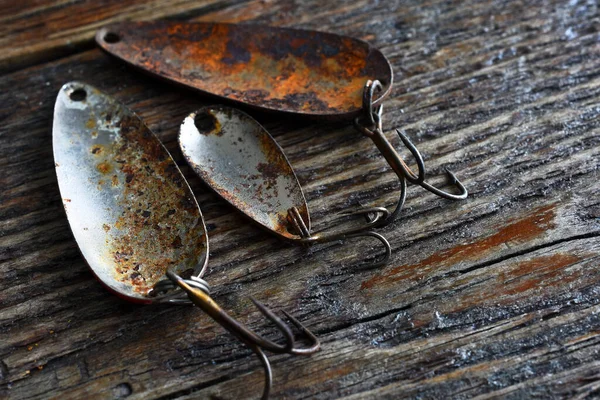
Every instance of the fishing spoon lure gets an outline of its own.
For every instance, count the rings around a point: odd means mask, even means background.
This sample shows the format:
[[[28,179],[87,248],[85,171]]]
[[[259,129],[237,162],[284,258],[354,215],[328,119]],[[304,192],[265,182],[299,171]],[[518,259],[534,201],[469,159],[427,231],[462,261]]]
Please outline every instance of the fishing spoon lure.
[[[211,297],[208,283],[203,278],[208,262],[208,238],[202,214],[190,187],[166,149],[159,140],[133,112],[123,105],[89,85],[79,82],[69,82],[62,87],[56,99],[53,126],[53,148],[58,184],[70,226],[82,255],[99,281],[111,291],[124,299],[143,304],[158,303],[195,304],[252,350],[259,358],[265,371],[263,398],[267,398],[272,384],[272,370],[264,351],[301,355],[312,354],[320,348],[317,338],[297,320],[285,312],[286,317],[311,341],[308,347],[297,347],[290,327],[265,306],[253,299],[254,303],[266,318],[274,323],[285,338],[285,344],[279,344],[261,337],[228,315]]]
[[[218,105],[202,108],[186,117],[180,128],[179,143],[183,154],[188,163],[207,185],[238,210],[267,230],[288,241],[304,244],[320,243],[362,236],[374,237],[385,246],[385,256],[381,259],[369,264],[369,266],[384,265],[391,255],[391,248],[385,237],[362,226],[355,226],[345,230],[337,229],[315,234],[311,233],[311,222],[308,208],[302,189],[292,168],[282,149],[264,127],[246,113],[227,106]]]
[[[447,172],[449,183],[456,187],[455,193],[444,191],[426,182],[424,161],[414,144],[401,131],[397,130],[400,139],[416,159],[418,172],[412,171],[385,136],[382,127],[382,101],[392,88],[393,75],[390,63],[380,51],[362,40],[324,32],[246,24],[210,23],[155,22],[128,22],[107,26],[97,32],[96,41],[103,50],[123,61],[150,74],[201,92],[256,109],[302,116],[313,119],[346,121],[354,124],[357,130],[372,140],[398,177],[400,184],[400,194],[393,212],[381,207],[356,208],[348,212],[354,214],[365,214],[371,224],[384,225],[393,221],[402,209],[406,195],[407,182],[415,184],[441,197],[452,200],[461,200],[467,197],[468,191],[452,172]]]

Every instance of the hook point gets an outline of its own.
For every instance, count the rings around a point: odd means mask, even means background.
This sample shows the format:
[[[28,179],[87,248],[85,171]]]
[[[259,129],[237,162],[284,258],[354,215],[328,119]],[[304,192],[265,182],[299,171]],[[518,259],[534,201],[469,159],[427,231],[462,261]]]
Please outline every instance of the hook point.
[[[455,174],[450,170],[446,168],[445,167],[445,171],[447,175],[449,182],[449,184],[454,185],[458,183],[459,181]]]

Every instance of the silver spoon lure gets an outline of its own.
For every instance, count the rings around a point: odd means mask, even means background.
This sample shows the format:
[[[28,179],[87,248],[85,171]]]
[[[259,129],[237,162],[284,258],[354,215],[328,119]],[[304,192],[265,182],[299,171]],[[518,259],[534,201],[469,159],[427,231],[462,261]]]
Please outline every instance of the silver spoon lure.
[[[246,113],[231,107],[216,105],[202,108],[186,117],[180,128],[179,142],[182,152],[188,163],[206,184],[225,200],[263,228],[286,240],[303,244],[321,243],[357,237],[372,237],[380,241],[385,248],[385,255],[368,265],[373,266],[385,264],[391,255],[391,248],[385,237],[371,230],[376,224],[377,220],[367,220],[366,224],[352,226],[346,229],[329,229],[324,232],[312,233],[308,206],[296,175],[283,150],[264,127]],[[358,214],[378,214],[387,212],[384,207],[366,211],[361,209]]]

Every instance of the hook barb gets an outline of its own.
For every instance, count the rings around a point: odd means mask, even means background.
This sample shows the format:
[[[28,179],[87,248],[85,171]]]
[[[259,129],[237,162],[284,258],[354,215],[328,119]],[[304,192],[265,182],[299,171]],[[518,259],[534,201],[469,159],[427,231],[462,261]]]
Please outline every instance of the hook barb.
[[[320,346],[318,338],[296,319],[290,314],[283,310],[282,311],[289,320],[308,338],[311,345],[304,348],[294,347],[294,337],[289,327],[272,311],[261,302],[250,296],[251,300],[263,315],[269,320],[275,324],[286,338],[285,350],[278,351],[269,350],[274,352],[291,354],[296,355],[309,355],[319,350]],[[268,348],[264,345],[260,347]],[[269,341],[262,339],[266,342],[270,342]]]
[[[167,277],[185,292],[190,300],[224,328],[250,348],[255,353],[262,363],[265,374],[265,385],[263,391],[262,399],[267,399],[272,385],[272,370],[268,358],[263,351],[266,350],[278,354],[308,355],[312,354],[320,349],[320,343],[317,337],[296,319],[289,314],[284,312],[287,318],[306,335],[310,343],[308,347],[296,347],[293,334],[289,326],[284,323],[276,314],[263,304],[254,298],[250,298],[261,313],[274,324],[284,337],[286,343],[282,345],[258,335],[225,312],[207,293],[208,284],[200,278],[184,279],[172,271],[167,271]]]
[[[293,316],[283,309],[282,311],[291,322],[307,337],[312,344],[312,347],[302,348],[296,348],[293,354],[301,355],[302,354],[308,355],[315,352],[320,349],[320,344],[318,338],[309,330],[298,320]]]

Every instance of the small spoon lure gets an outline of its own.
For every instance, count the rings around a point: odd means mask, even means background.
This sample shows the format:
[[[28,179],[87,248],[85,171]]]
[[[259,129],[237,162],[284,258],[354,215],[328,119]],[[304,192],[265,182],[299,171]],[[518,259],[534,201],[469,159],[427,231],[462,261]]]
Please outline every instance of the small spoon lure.
[[[282,149],[263,126],[247,114],[234,108],[219,105],[202,108],[186,117],[180,128],[179,143],[183,154],[189,164],[205,183],[225,200],[259,225],[284,239],[305,244],[334,241],[353,237],[366,236],[378,239],[385,247],[385,257],[370,265],[383,265],[389,258],[392,251],[388,242],[381,234],[368,231],[364,225],[352,227],[346,230],[337,230],[312,234],[308,208],[302,189],[292,168]]]
[[[272,371],[264,351],[302,355],[312,354],[320,348],[317,338],[294,318],[286,313],[291,322],[311,341],[307,348],[296,347],[291,328],[265,306],[253,299],[254,303],[267,319],[273,322],[285,338],[285,344],[281,345],[261,337],[228,315],[210,296],[208,283],[202,279],[208,262],[208,239],[202,214],[190,187],[166,149],[140,118],[123,105],[89,85],[79,82],[69,82],[62,87],[56,99],[53,127],[53,149],[58,183],[69,223],[82,255],[100,282],[120,297],[139,303],[193,303],[249,347],[259,358],[265,370],[265,383],[263,398],[267,397],[271,386]]]

